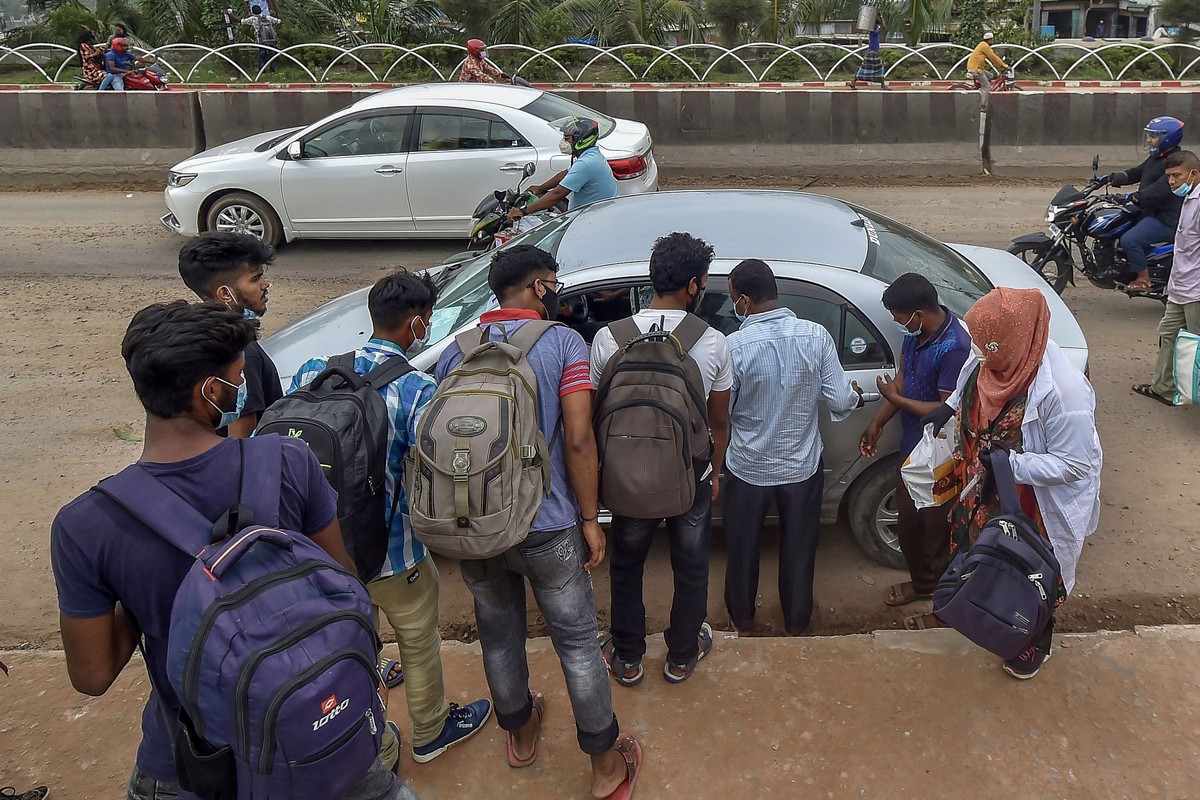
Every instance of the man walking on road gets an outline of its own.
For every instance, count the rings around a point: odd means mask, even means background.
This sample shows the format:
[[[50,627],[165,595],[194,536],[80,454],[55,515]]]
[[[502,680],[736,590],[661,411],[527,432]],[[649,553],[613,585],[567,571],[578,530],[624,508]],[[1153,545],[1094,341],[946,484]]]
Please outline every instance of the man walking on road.
[[[1158,330],[1159,348],[1152,383],[1132,387],[1135,392],[1173,406],[1176,389],[1174,374],[1174,349],[1176,340],[1182,328],[1200,334],[1200,159],[1193,151],[1183,150],[1169,156],[1166,162],[1166,176],[1173,192],[1184,198],[1175,237],[1174,260],[1167,288],[1167,305]]]
[[[768,264],[754,258],[738,264],[729,276],[729,292],[735,315],[743,321],[740,330],[730,335],[728,342],[733,364],[733,384],[730,394],[730,444],[728,449],[724,509],[728,557],[724,597],[732,626],[740,635],[753,629],[759,574],[759,543],[763,524],[772,501],[778,509],[781,528],[779,590],[787,634],[799,637],[810,625],[813,609],[813,582],[824,482],[821,439],[818,429],[818,402],[823,398],[834,421],[842,421],[863,404],[860,390],[843,372],[832,337],[820,324],[798,318],[794,312],[780,305],[776,280]]]
[[[898,277],[884,292],[882,301],[905,336],[895,380],[877,377],[878,389],[885,401],[860,439],[860,452],[865,459],[876,456],[878,441],[887,422],[899,412],[903,429],[898,464],[903,464],[923,436],[920,419],[943,404],[956,387],[959,374],[970,353],[970,336],[955,315],[939,303],[936,289],[928,279],[918,273],[908,273]],[[897,536],[910,573],[910,581],[894,585],[887,590],[883,601],[890,606],[900,606],[929,597],[950,561],[950,526],[946,507],[917,510],[897,470],[895,497],[897,513]]]
[[[990,94],[990,78],[984,67],[989,62],[1000,70],[1009,70],[1008,66],[994,51],[991,45],[995,35],[989,31],[984,33],[983,38],[972,52],[968,60],[967,71],[979,85],[981,104],[981,111],[987,112]]]

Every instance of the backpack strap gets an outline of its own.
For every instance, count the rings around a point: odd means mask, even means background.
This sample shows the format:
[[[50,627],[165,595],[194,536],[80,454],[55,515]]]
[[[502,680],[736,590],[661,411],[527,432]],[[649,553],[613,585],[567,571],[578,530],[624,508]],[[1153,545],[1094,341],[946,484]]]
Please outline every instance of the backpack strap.
[[[363,378],[366,384],[377,389],[381,389],[409,373],[416,370],[404,356],[394,355],[369,371]]]
[[[610,332],[613,336],[618,348],[622,347],[642,334],[640,329],[632,317],[628,317],[612,322],[607,326]]]
[[[254,509],[256,519],[255,524],[271,527],[279,526],[282,477],[282,437],[278,434],[269,434],[241,441],[242,471],[239,501]]]
[[[1020,502],[1017,485],[1010,461],[1010,455],[1007,451],[994,450],[990,459],[991,469],[996,489],[1000,502],[1000,514],[1005,515],[1018,515],[1023,514]]]
[[[132,464],[116,475],[103,480],[92,488],[108,498],[140,524],[194,560],[211,541],[213,524],[198,511],[162,483],[139,464]]]
[[[544,320],[531,320],[520,326],[509,338],[509,343],[518,348],[527,356],[542,336],[552,328],[562,326],[560,322]]]
[[[697,343],[710,327],[703,319],[691,313],[687,313],[684,318],[671,332],[685,352],[689,352]]]

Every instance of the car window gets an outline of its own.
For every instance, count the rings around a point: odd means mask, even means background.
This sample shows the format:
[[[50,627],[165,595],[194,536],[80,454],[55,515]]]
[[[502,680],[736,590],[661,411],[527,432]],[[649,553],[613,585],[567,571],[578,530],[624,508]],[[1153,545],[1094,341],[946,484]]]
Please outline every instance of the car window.
[[[865,272],[889,285],[902,274],[913,272],[923,275],[937,288],[941,302],[961,317],[976,301],[993,288],[987,278],[965,259],[949,247],[914,230],[875,213],[856,207],[857,212],[867,224],[868,237],[874,247],[874,254],[868,253]]]
[[[615,129],[616,123],[614,119],[580,104],[560,96],[544,91],[540,96],[521,109],[548,122],[572,116],[589,118],[597,122],[600,138],[604,138]]]
[[[385,114],[366,117],[357,117],[335,125],[318,133],[303,143],[305,158],[316,158],[394,154],[404,153],[407,127],[411,114]]]
[[[502,121],[472,116],[438,113],[422,114],[417,151],[431,151],[520,147],[527,147],[528,143],[510,126]]]

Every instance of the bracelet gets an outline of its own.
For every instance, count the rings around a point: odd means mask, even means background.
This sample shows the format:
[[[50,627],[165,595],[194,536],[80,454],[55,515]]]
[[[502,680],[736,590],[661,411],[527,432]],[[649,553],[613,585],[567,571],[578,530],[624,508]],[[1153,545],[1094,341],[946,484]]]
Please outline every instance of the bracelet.
[[[597,515],[590,517],[585,517],[581,515],[581,520],[584,522],[594,522],[598,520],[598,512]]]

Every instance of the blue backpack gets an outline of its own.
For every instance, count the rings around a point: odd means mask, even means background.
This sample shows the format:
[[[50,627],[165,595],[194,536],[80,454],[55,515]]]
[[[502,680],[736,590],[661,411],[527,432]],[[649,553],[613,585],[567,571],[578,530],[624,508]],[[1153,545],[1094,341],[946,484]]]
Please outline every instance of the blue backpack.
[[[933,610],[937,617],[978,645],[1007,660],[1015,658],[1033,644],[1053,616],[1061,570],[1050,543],[1039,534],[1034,523],[1022,513],[1017,487],[1007,453],[995,451],[991,459],[991,473],[1000,501],[1001,514],[990,519],[972,547],[958,552],[937,585],[933,595]]]
[[[241,800],[340,797],[365,775],[379,753],[385,718],[377,691],[379,642],[373,622],[371,602],[366,588],[306,536],[277,528],[283,451],[278,435],[241,440],[240,502],[213,524],[139,465],[133,465],[95,487],[144,526],[196,561],[179,588],[172,608],[166,670],[182,709],[172,728],[180,786],[204,800]]]

